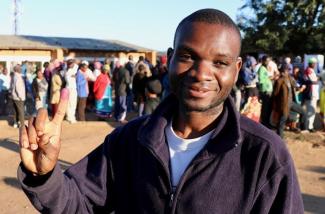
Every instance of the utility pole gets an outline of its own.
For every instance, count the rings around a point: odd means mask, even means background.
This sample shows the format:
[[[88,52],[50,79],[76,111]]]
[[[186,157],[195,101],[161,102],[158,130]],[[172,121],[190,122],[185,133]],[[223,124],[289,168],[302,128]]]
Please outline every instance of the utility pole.
[[[19,9],[19,5],[18,5],[20,0],[13,0],[14,8],[14,14],[13,12],[14,18],[13,16],[14,20],[14,35],[18,35],[18,17],[20,13]]]

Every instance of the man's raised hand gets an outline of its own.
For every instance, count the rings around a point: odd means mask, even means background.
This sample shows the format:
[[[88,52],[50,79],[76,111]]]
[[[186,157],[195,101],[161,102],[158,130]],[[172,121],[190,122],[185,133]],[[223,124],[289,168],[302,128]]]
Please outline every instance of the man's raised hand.
[[[61,144],[60,140],[62,124],[68,104],[69,94],[68,89],[62,89],[61,96],[57,111],[54,117],[50,122],[47,111],[46,109],[39,109],[36,118],[31,118],[28,123],[27,129],[24,125],[21,126],[19,135],[20,153],[21,159],[25,168],[31,172],[36,175],[42,175],[52,171],[56,164],[58,159]]]

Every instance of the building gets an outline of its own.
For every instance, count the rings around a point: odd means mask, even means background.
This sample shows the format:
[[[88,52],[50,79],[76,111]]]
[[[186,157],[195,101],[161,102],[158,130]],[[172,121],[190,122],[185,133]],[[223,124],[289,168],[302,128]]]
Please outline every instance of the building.
[[[10,72],[15,64],[27,61],[34,67],[36,66],[40,66],[45,62],[55,59],[62,61],[68,57],[72,57],[78,59],[92,61],[94,60],[103,61],[107,58],[118,58],[122,64],[127,61],[129,55],[133,55],[135,62],[140,56],[144,56],[154,64],[156,63],[156,51],[141,47],[131,44],[116,40],[107,40],[83,38],[50,37],[32,36],[25,36],[21,35],[17,36],[11,35],[0,35],[0,64],[7,67]]]

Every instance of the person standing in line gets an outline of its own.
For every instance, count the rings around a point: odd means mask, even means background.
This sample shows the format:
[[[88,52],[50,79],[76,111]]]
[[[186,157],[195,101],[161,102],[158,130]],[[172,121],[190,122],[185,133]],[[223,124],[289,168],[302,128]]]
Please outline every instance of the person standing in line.
[[[102,72],[97,78],[94,84],[94,88],[93,88],[95,99],[95,104],[96,114],[99,118],[103,118],[105,119],[111,117],[113,103],[112,102],[112,93],[111,80],[109,76],[110,70],[110,66],[106,64],[102,68]]]
[[[66,88],[69,90],[69,99],[68,108],[66,114],[66,120],[70,123],[76,123],[76,112],[78,96],[77,91],[77,83],[76,78],[78,69],[78,65],[76,64],[74,59],[70,59],[68,60],[67,61],[67,70],[65,73]]]
[[[306,113],[302,107],[297,103],[295,90],[296,84],[294,80],[290,74],[290,68],[287,64],[283,64],[280,68],[280,77],[275,81],[274,88],[272,95],[272,109],[271,120],[277,129],[277,133],[282,139],[284,136],[284,131],[287,120],[289,116],[290,112],[294,112],[300,114],[300,123],[302,131],[307,130],[306,117]],[[295,130],[300,132],[300,129]]]
[[[260,122],[267,127],[270,128],[270,122],[269,124],[270,119],[270,115],[272,110],[271,105],[271,97],[273,89],[273,84],[268,73],[267,66],[268,68],[268,63],[270,62],[270,58],[267,56],[263,56],[262,59],[262,64],[259,69],[258,72],[259,92],[260,99],[262,103],[261,111]]]
[[[133,85],[132,84],[133,82],[135,62],[133,60],[133,55],[129,55],[128,59],[129,59],[127,63],[125,64],[125,68],[129,71],[130,79],[130,84],[128,85],[127,92],[127,111],[130,112],[134,111],[134,104],[133,106],[134,100],[134,95],[132,89]]]
[[[11,85],[10,89],[12,98],[13,100],[16,119],[13,126],[16,128],[26,125],[24,124],[25,118],[25,110],[24,105],[26,98],[26,93],[25,82],[22,76],[21,71],[21,65],[18,64],[14,66],[13,70],[14,72],[13,77],[11,81]]]
[[[78,117],[78,121],[86,121],[85,112],[86,107],[87,103],[87,98],[89,94],[88,79],[87,71],[88,69],[88,65],[85,63],[81,63],[81,64],[77,73],[76,79],[77,87],[78,101],[77,105]]]
[[[50,100],[52,113],[52,118],[55,115],[58,109],[58,106],[60,98],[60,93],[61,89],[65,87],[65,82],[61,66],[57,66],[52,72],[51,82],[51,86],[50,90],[51,90],[50,96]]]
[[[162,92],[162,86],[160,81],[157,76],[153,76],[149,78],[148,78],[145,83],[145,96],[144,109],[143,114],[146,115],[152,114],[159,104],[160,102],[160,96]]]
[[[113,80],[115,92],[114,116],[116,120],[123,123],[128,122],[124,119],[126,118],[127,110],[126,95],[127,97],[127,89],[131,81],[131,78],[129,72],[125,67],[121,66],[119,60],[118,62],[117,60],[115,69],[113,73]]]
[[[32,89],[35,102],[35,109],[37,110],[40,108],[46,108],[46,110],[48,106],[47,103],[48,85],[48,83],[44,76],[43,72],[41,68],[37,68],[36,73],[37,76],[34,79],[32,83]]]
[[[0,115],[4,115],[7,116],[9,112],[8,113],[9,97],[10,82],[11,80],[10,75],[6,67],[2,67],[2,69],[0,69]]]
[[[311,132],[315,132],[314,125],[317,107],[317,102],[319,98],[319,89],[318,78],[316,74],[315,70],[317,63],[317,59],[315,58],[310,58],[308,62],[308,66],[305,71],[304,74],[304,84],[306,85],[306,89],[303,91],[304,97],[304,104],[306,105],[307,113],[307,118],[308,130]]]
[[[142,64],[140,64],[137,69],[132,81],[133,81],[132,86],[133,93],[135,97],[135,101],[137,105],[138,115],[139,116],[143,116],[145,97],[145,86],[147,78],[145,72],[145,66]]]
[[[24,126],[20,131],[20,154],[22,161],[18,170],[18,179],[24,191],[39,212],[56,213],[148,213],[152,214],[175,213],[207,214],[224,213],[253,213],[300,214],[304,213],[302,197],[293,161],[283,141],[272,131],[238,113],[229,94],[237,79],[242,62],[239,56],[241,49],[241,34],[235,23],[223,12],[213,9],[202,9],[191,14],[181,21],[176,30],[173,47],[168,49],[168,65],[171,94],[161,102],[153,114],[135,119],[123,126],[117,128],[105,138],[104,143],[63,173],[57,161],[60,150],[60,141],[62,122],[67,105],[68,94],[63,89],[59,111],[52,121],[47,120],[46,111],[41,111],[37,117],[32,119],[27,131]]]

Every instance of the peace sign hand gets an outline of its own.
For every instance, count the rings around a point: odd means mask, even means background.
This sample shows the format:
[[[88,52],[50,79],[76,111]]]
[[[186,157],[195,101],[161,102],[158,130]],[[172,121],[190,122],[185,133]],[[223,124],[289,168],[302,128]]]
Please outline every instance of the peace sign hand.
[[[57,162],[60,150],[61,143],[60,141],[62,122],[64,118],[66,110],[68,105],[69,93],[68,89],[62,89],[61,96],[57,111],[54,117],[51,121],[49,120],[47,110],[42,108],[38,110],[36,118],[32,118],[29,120],[27,130],[25,126],[21,126],[19,135],[20,153],[21,159],[24,167],[35,175],[43,175],[53,170]]]

